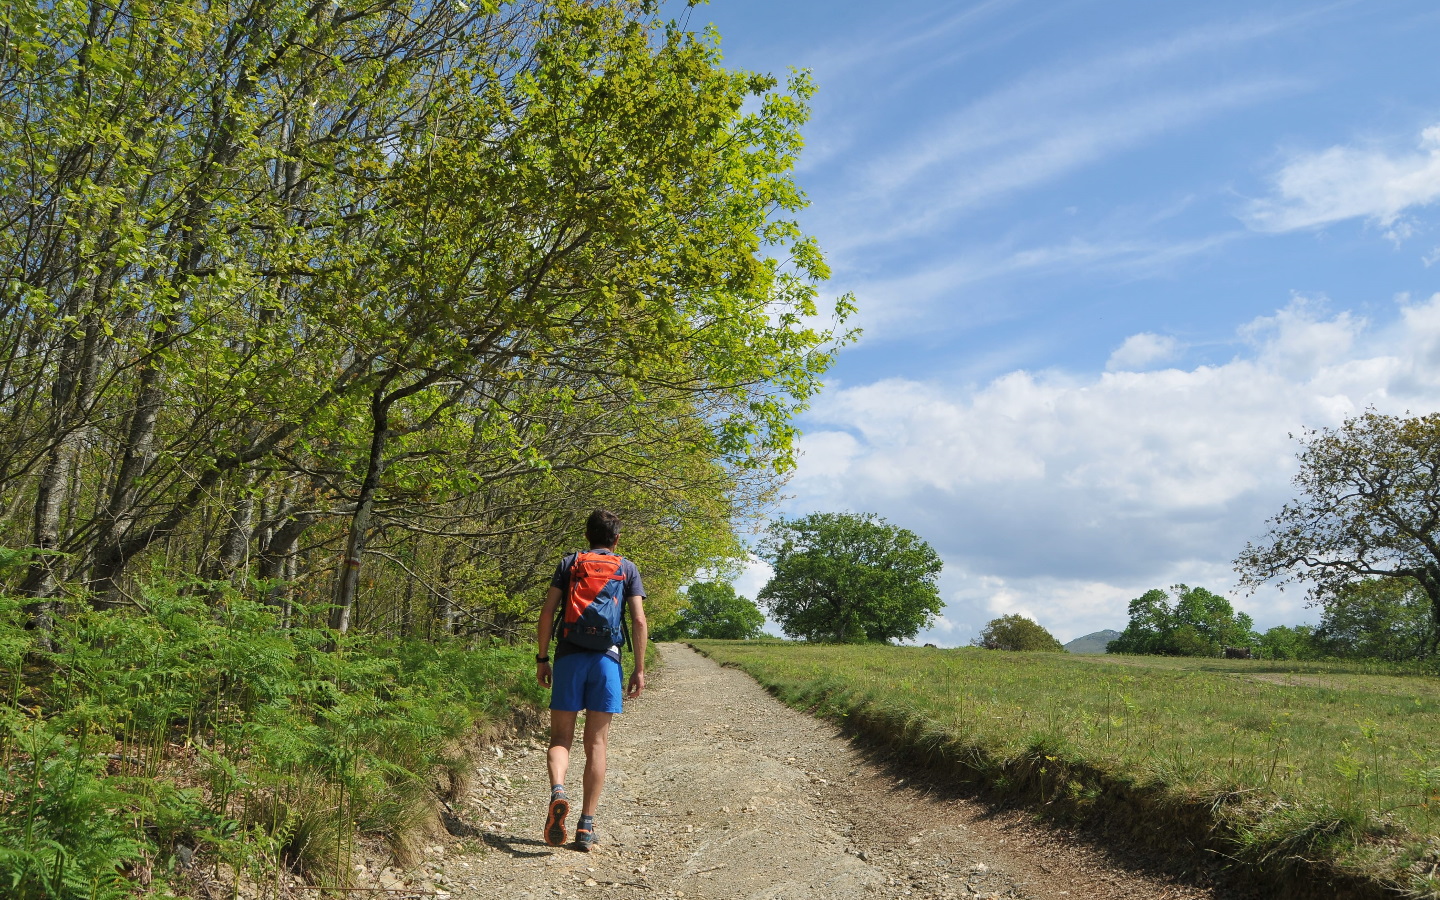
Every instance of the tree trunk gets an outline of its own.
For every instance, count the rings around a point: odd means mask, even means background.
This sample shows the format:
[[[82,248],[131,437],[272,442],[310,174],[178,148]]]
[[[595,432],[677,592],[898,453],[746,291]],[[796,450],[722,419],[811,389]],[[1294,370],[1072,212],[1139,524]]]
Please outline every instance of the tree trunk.
[[[126,549],[126,538],[136,521],[141,479],[153,461],[153,447],[160,408],[164,398],[158,366],[152,361],[142,368],[135,404],[132,411],[124,452],[104,515],[106,523],[105,538],[98,553],[91,587],[94,594],[91,602],[98,608],[107,608],[118,604],[115,595],[119,576],[134,554]]]
[[[388,416],[391,399],[386,397],[383,386],[374,393],[371,404],[372,430],[366,469],[348,531],[345,556],[342,563],[330,618],[330,627],[341,635],[348,631],[359,582],[359,576],[372,518],[375,498],[384,469],[384,455],[389,436]]]
[[[77,454],[84,430],[84,422],[93,398],[99,359],[99,324],[86,311],[101,288],[92,280],[87,288],[75,292],[66,310],[68,315],[83,316],[88,320],[83,335],[68,333],[62,340],[58,369],[52,395],[54,423],[52,445],[38,485],[32,527],[32,546],[38,552],[21,587],[21,593],[36,600],[29,608],[32,627],[47,633],[52,625],[53,605],[50,601],[57,591],[62,575],[62,565],[55,554],[60,548],[60,531],[62,515],[73,497]]]
[[[212,581],[230,581],[233,585],[237,580],[237,575],[246,561],[252,532],[252,522],[255,500],[252,490],[253,476],[247,471],[238,480],[238,496],[228,510],[224,530],[216,558],[207,576]]]
[[[288,621],[289,616],[291,583],[294,579],[300,538],[316,520],[316,515],[313,511],[297,512],[288,497],[280,502],[269,537],[261,547],[259,566],[259,576],[263,581],[274,581],[267,594],[266,603],[282,608],[282,618]]]
[[[402,605],[397,629],[400,637],[407,638],[411,637],[412,623],[412,606],[414,595],[415,577],[407,575]]]
[[[456,615],[451,586],[451,573],[455,564],[456,548],[454,544],[449,544],[442,555],[440,564],[441,582],[435,600],[435,619],[439,624],[442,634],[451,635],[454,631]]]
[[[1428,635],[1422,643],[1421,656],[1434,656],[1440,647],[1440,565],[1433,564],[1425,567],[1424,572],[1418,579],[1431,604],[1431,621]]]

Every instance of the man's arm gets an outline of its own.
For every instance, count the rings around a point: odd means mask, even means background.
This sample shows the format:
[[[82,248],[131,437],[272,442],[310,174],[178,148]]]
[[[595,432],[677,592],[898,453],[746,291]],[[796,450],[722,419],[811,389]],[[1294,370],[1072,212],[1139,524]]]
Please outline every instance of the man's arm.
[[[562,596],[562,590],[552,585],[547,591],[537,625],[537,655],[548,656],[554,616]],[[550,662],[537,662],[537,680],[541,686],[547,687],[551,686],[552,671]]]
[[[643,608],[644,597],[639,594],[628,597],[632,627],[631,627],[634,657],[627,696],[632,699],[640,695],[645,685],[645,657],[648,641],[648,625]]]

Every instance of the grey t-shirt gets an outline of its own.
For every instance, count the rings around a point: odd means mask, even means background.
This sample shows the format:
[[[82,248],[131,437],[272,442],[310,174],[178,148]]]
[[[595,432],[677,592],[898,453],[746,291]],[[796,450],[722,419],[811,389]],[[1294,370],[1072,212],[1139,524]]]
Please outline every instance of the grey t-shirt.
[[[561,590],[562,602],[561,608],[557,612],[557,617],[564,617],[564,603],[568,602],[570,583],[570,572],[578,553],[570,553],[563,557],[552,578],[551,586]],[[621,559],[621,571],[624,575],[622,595],[627,603],[631,596],[644,596],[644,588],[638,568],[628,559]],[[553,654],[555,659],[577,652],[598,652],[571,643],[563,639],[557,639]],[[613,555],[612,551],[604,549],[594,549],[588,552]],[[558,633],[558,618],[556,628]]]

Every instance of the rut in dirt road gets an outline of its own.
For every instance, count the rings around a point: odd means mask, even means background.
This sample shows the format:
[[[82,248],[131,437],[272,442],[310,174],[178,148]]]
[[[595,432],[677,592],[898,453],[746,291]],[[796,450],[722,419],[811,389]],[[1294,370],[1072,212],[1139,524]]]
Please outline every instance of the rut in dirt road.
[[[564,896],[727,898],[1068,898],[1219,898],[1213,890],[1133,871],[1090,846],[1029,821],[1023,813],[996,815],[977,802],[929,797],[924,785],[908,786],[870,763],[831,726],[786,707],[738,670],[724,669],[684,646],[663,645],[663,669],[642,699],[629,703],[612,728],[609,782],[596,819],[602,844],[589,854],[544,845],[540,834],[548,788],[540,739],[514,745],[479,770],[479,786],[455,811],[481,829],[481,837],[431,845],[423,868],[409,874],[409,884],[458,900],[542,898]],[[569,779],[576,804],[583,753],[577,743]],[[385,872],[401,888],[406,875]]]

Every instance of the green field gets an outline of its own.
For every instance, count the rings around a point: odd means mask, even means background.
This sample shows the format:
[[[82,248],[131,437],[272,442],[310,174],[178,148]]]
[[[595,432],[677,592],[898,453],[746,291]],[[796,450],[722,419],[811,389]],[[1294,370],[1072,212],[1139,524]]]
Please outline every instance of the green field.
[[[1137,831],[1187,835],[1257,871],[1282,872],[1294,866],[1387,885],[1415,896],[1440,896],[1440,679],[1364,664],[1093,656],[898,647],[699,641],[693,645],[720,662],[738,665],[789,703],[850,724],[1000,791],[1022,795],[1065,817],[1125,814]]]

